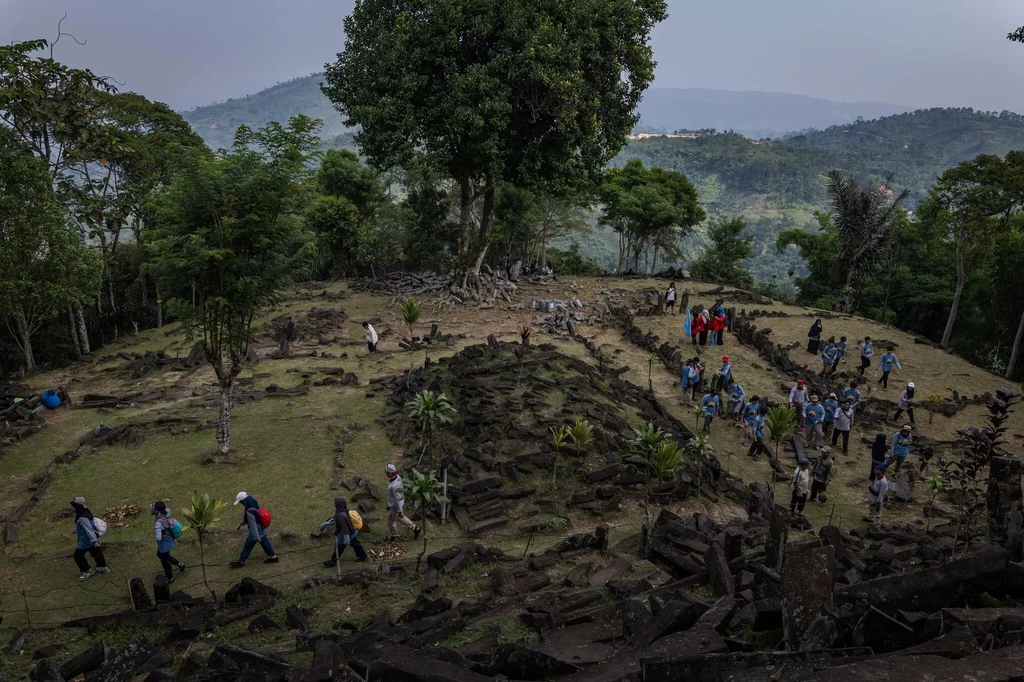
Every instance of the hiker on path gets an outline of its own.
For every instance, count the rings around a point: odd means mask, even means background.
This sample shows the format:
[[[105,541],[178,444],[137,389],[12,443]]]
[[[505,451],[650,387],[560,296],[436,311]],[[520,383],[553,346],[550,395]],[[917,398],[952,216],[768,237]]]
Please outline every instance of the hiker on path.
[[[816,449],[820,447],[820,441],[823,434],[823,423],[825,412],[824,407],[819,404],[819,398],[816,394],[810,397],[811,403],[805,407],[805,422],[807,429],[806,441],[805,445]]]
[[[892,441],[892,454],[895,461],[895,465],[894,472],[898,474],[909,453],[912,442],[912,426],[908,424],[902,427],[900,431],[896,432],[893,436]]]
[[[374,328],[368,321],[364,321],[362,325],[365,331],[365,338],[367,345],[368,353],[377,353],[378,335]]]
[[[748,442],[748,436],[751,443],[755,440],[755,429],[757,421],[761,408],[759,395],[753,395],[749,403],[744,406],[742,411],[743,417],[742,446],[747,448]]]
[[[825,494],[827,490],[828,484],[834,476],[835,472],[835,464],[829,447],[823,447],[820,451],[820,456],[813,469],[812,474],[812,481],[809,500],[816,501],[819,506],[823,506],[827,503]]]
[[[838,360],[838,353],[833,340],[829,340],[826,346],[821,350],[822,370],[818,375],[824,377],[831,374]]]
[[[835,424],[835,416],[836,412],[839,408],[839,403],[835,393],[830,393],[827,399],[823,403],[824,415],[822,424],[823,426],[823,436],[827,439],[831,437]]]
[[[914,382],[909,382],[905,390],[903,390],[900,396],[898,408],[893,420],[897,422],[905,411],[908,414],[911,424],[916,426],[914,411],[914,402],[915,386]]]
[[[421,532],[421,528],[411,520],[404,515],[404,491],[402,479],[394,465],[389,463],[384,469],[389,479],[387,494],[388,526],[391,539],[398,539],[397,525],[398,521],[413,531],[414,539],[418,538]]]
[[[757,462],[761,453],[765,451],[764,439],[765,417],[767,413],[767,408],[761,405],[752,425],[752,442],[747,454],[752,457]]]
[[[843,395],[843,401],[851,405],[855,410],[859,407],[861,400],[861,393],[858,389],[858,383],[855,379],[850,381],[849,389],[844,390]]]
[[[865,370],[871,365],[874,352],[871,337],[866,336],[860,344],[860,353],[861,363],[859,369],[859,373],[863,378]]]
[[[832,370],[833,374],[837,370],[839,362],[846,363],[846,356],[848,344],[847,343],[847,336],[841,336],[840,341],[835,343],[835,345],[837,356],[835,363],[833,365]]]
[[[699,406],[703,409],[704,421],[703,429],[710,436],[712,423],[715,417],[719,414],[721,401],[717,393],[710,389],[704,396]]]
[[[872,523],[877,526],[881,526],[881,509],[889,488],[889,483],[885,476],[884,466],[883,468],[875,468],[873,471],[872,482],[868,490],[869,512],[868,517],[864,520]]]
[[[789,405],[796,410],[799,429],[805,432],[805,419],[804,410],[809,398],[809,392],[805,385],[804,379],[799,379],[796,384],[791,390],[789,397]]]
[[[894,368],[898,371],[902,371],[902,367],[894,351],[894,346],[889,346],[886,351],[881,357],[876,367],[881,369],[882,374],[878,381],[879,384],[883,386],[883,390],[887,390],[889,376]]]
[[[728,399],[728,404],[727,417],[735,422],[740,421],[743,402],[745,395],[744,388],[731,379],[730,378],[727,389]]]
[[[176,534],[179,538],[181,534],[181,525],[172,517],[171,511],[162,500],[150,504],[151,515],[155,516],[154,532],[157,545],[157,555],[159,559],[168,584],[174,581],[172,567],[176,566],[183,573],[187,568],[186,564],[173,557],[170,553],[175,547]]]
[[[806,458],[799,459],[799,464],[794,473],[791,482],[792,496],[790,506],[790,510],[791,514],[795,512],[802,514],[809,494],[810,486],[809,461]]]
[[[243,519],[236,528],[236,533],[246,528],[247,532],[242,551],[236,561],[230,562],[229,567],[234,568],[243,568],[255,545],[260,544],[267,556],[263,563],[277,563],[279,560],[267,536],[267,532],[260,518],[260,505],[254,497],[243,491],[238,493],[235,498],[234,505],[243,504]]]
[[[823,328],[821,319],[817,319],[811,327],[808,333],[808,339],[807,352],[813,355],[817,355],[818,353]]]
[[[335,512],[333,517],[320,525],[321,531],[332,525],[335,529],[337,542],[335,551],[328,560],[324,561],[324,566],[329,568],[335,566],[345,548],[351,545],[356,555],[356,562],[364,562],[368,559],[365,550],[357,538],[359,531],[355,527],[352,520],[350,511],[347,506],[347,500],[343,497],[334,497]]]
[[[835,447],[841,435],[843,443],[842,447],[844,456],[848,454],[850,432],[854,421],[855,411],[851,403],[839,406],[835,413],[835,423],[831,438],[831,445]]]
[[[889,449],[886,436],[880,433],[876,435],[875,439],[871,447],[871,468],[869,472],[869,480],[874,480],[875,476],[875,470],[880,468],[884,470],[888,465],[888,459]]]
[[[87,508],[85,499],[79,496],[74,498],[70,503],[75,515],[75,530],[77,539],[76,548],[73,556],[80,573],[79,581],[84,581],[88,579],[95,573],[105,573],[109,572],[99,540],[100,534],[96,527],[95,519],[91,511]],[[86,554],[90,554],[96,563],[96,569],[92,568],[86,558]]]
[[[676,294],[676,287],[674,282],[672,282],[667,291],[665,296],[666,312],[668,312],[672,315],[675,316]]]

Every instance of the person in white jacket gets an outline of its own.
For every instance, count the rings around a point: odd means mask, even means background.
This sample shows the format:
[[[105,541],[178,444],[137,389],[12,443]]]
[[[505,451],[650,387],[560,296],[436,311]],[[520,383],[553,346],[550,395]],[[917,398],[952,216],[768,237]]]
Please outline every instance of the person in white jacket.
[[[869,515],[865,520],[870,522],[877,526],[881,526],[881,509],[885,499],[889,487],[889,483],[885,476],[884,468],[875,468],[875,479],[868,488]]]
[[[791,390],[789,398],[789,403],[797,412],[798,425],[801,431],[805,431],[805,407],[809,400],[809,392],[803,379],[799,379],[796,384]]]
[[[797,468],[794,472],[791,483],[792,495],[790,506],[790,510],[791,514],[795,512],[802,514],[805,506],[810,489],[810,483],[809,460],[801,458]]]
[[[378,335],[374,328],[368,321],[364,321],[362,325],[365,331],[365,338],[369,353],[376,353],[377,351]]]
[[[404,489],[402,479],[393,463],[385,466],[385,472],[389,479],[386,501],[387,505],[387,516],[390,539],[398,539],[397,523],[401,523],[413,531],[414,539],[418,538],[422,529],[410,519],[404,515]]]

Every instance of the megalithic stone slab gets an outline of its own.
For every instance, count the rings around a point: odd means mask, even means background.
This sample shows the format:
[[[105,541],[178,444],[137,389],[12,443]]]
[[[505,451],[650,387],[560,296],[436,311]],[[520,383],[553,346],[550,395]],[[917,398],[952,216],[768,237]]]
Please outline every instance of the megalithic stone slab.
[[[826,546],[787,552],[783,574],[783,627],[788,649],[792,651],[799,650],[805,633],[823,607],[831,607],[833,600],[833,590],[835,582],[835,549],[831,546]]]

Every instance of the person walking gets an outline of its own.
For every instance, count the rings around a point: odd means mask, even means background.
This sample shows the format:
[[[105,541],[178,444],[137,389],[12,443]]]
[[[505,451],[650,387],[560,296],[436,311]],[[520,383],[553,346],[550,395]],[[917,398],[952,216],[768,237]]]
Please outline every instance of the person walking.
[[[892,454],[895,461],[894,473],[898,473],[909,454],[910,448],[912,444],[912,426],[908,424],[902,427],[900,431],[896,432],[893,436],[892,441]]]
[[[835,473],[835,464],[831,452],[831,448],[827,447],[821,448],[819,458],[814,467],[812,473],[812,479],[809,501],[816,501],[819,506],[824,506],[827,500],[825,495],[828,485]]]
[[[798,426],[801,431],[805,431],[805,417],[804,410],[809,398],[809,392],[805,385],[804,379],[799,379],[796,384],[791,390],[789,397],[789,405],[796,410],[797,416]]]
[[[374,328],[368,321],[364,321],[362,325],[365,331],[365,339],[369,353],[377,353],[378,335]]]
[[[743,448],[748,446],[748,440],[752,443],[755,439],[755,429],[757,421],[761,408],[759,396],[754,395],[750,400],[743,408],[742,412],[743,416],[742,443]]]
[[[264,563],[277,563],[279,560],[267,536],[267,532],[260,517],[260,505],[254,497],[243,491],[238,493],[235,498],[234,505],[243,505],[243,518],[236,528],[236,533],[245,528],[247,529],[245,542],[242,550],[237,560],[230,562],[229,567],[234,568],[241,568],[245,566],[247,560],[256,544],[260,544],[266,555]]]
[[[336,549],[329,559],[323,562],[325,567],[334,568],[345,548],[351,545],[356,555],[356,562],[364,562],[368,559],[365,550],[358,538],[359,531],[353,523],[350,511],[347,506],[347,500],[343,497],[334,497],[335,512],[333,517],[321,524],[321,531],[333,524],[335,528],[336,538]]]
[[[811,403],[805,407],[805,422],[807,431],[805,447],[812,447],[816,449],[820,447],[820,442],[823,431],[824,408],[819,403],[819,398],[816,394],[810,397]]]
[[[855,379],[850,381],[849,388],[845,389],[843,395],[843,402],[850,404],[855,411],[859,407],[861,400],[861,393],[858,389],[858,383]]]
[[[889,446],[885,435],[880,433],[876,435],[871,447],[871,468],[869,472],[869,480],[874,480],[875,476],[875,470],[881,468],[883,471],[888,465]]]
[[[911,425],[916,426],[914,411],[914,406],[915,382],[909,382],[905,390],[903,390],[900,396],[898,408],[894,417],[894,421],[898,421],[905,411],[908,414]]]
[[[860,342],[860,355],[861,363],[859,369],[859,373],[863,378],[865,370],[871,365],[874,352],[871,337],[867,336]]]
[[[826,377],[831,374],[837,362],[837,353],[834,340],[829,340],[821,352],[822,369],[818,376]]]
[[[754,461],[758,461],[761,453],[765,451],[764,439],[765,417],[768,411],[765,406],[761,406],[756,416],[753,421],[752,432],[753,439],[747,455],[753,457]]]
[[[101,533],[97,530],[95,518],[86,505],[84,497],[79,496],[74,498],[70,503],[75,515],[76,548],[73,557],[80,572],[79,581],[86,581],[95,573],[105,573],[109,572],[99,540]],[[97,565],[93,569],[86,558],[86,554],[90,554]]]
[[[821,319],[817,319],[812,325],[808,333],[808,339],[807,352],[813,355],[817,355],[818,353],[823,328]]]
[[[833,374],[837,369],[839,363],[846,364],[846,356],[848,345],[846,336],[841,336],[839,341],[835,343],[837,357],[832,369]]]
[[[411,520],[404,515],[404,491],[402,479],[393,463],[385,466],[385,472],[389,479],[386,498],[390,539],[398,539],[397,522],[402,524],[413,531],[414,539],[418,538],[421,532],[421,528]]]
[[[804,458],[800,458],[798,466],[794,472],[791,482],[792,495],[790,505],[790,511],[792,515],[794,512],[802,514],[808,497],[810,486],[809,461]]]
[[[710,435],[711,431],[711,426],[714,419],[718,414],[720,410],[720,399],[717,393],[710,389],[704,396],[699,406],[703,409],[704,419],[704,424],[703,429],[706,434]]]
[[[835,447],[841,435],[842,438],[842,448],[844,456],[848,455],[849,439],[850,433],[854,420],[855,411],[851,403],[847,403],[844,405],[840,405],[835,414],[835,422],[831,438],[831,446]]]
[[[162,500],[150,504],[151,515],[155,516],[154,532],[157,545],[157,555],[168,584],[174,581],[172,567],[177,567],[180,572],[185,572],[187,565],[174,557],[169,553],[175,548],[177,538],[180,538],[182,529],[180,524],[172,517],[171,511]]]
[[[903,370],[892,346],[888,346],[886,351],[881,357],[876,367],[881,369],[882,374],[878,381],[879,384],[883,386],[883,390],[887,390],[889,376],[895,367],[898,372]]]
[[[692,360],[688,358],[681,369],[680,381],[684,400],[688,398],[688,395],[691,391],[691,380]]]
[[[869,513],[865,520],[877,526],[881,526],[881,510],[887,493],[889,488],[889,483],[885,476],[885,472],[884,467],[873,469],[872,482],[868,490]]]
[[[839,408],[839,403],[835,393],[830,393],[827,399],[823,402],[822,406],[824,410],[823,421],[823,436],[827,439],[831,437],[834,429],[836,412]]]
[[[730,379],[727,387],[728,403],[728,407],[726,416],[734,422],[738,422],[741,418],[742,407],[745,396],[745,392],[741,385]]]
[[[676,287],[673,281],[666,292],[665,298],[666,312],[674,316],[675,315],[676,297]]]
[[[706,345],[710,318],[707,310],[702,310],[699,315],[699,319],[697,325],[697,329],[699,337],[699,345],[703,346]]]

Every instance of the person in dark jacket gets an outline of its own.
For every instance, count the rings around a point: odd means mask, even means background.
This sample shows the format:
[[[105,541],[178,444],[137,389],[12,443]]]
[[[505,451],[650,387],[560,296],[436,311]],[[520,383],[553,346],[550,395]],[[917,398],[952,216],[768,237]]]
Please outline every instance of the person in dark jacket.
[[[807,351],[813,355],[817,355],[818,353],[823,327],[821,319],[817,319],[808,332],[808,340]]]
[[[279,559],[274,550],[267,536],[267,531],[262,525],[259,518],[259,503],[254,497],[245,492],[239,492],[235,497],[234,505],[242,504],[244,509],[243,519],[236,528],[236,533],[243,528],[247,528],[247,535],[243,549],[237,560],[230,562],[230,568],[239,568],[243,567],[256,544],[260,544],[267,556],[263,563],[277,563]]]
[[[185,572],[187,565],[174,557],[169,553],[174,549],[176,542],[170,531],[176,525],[170,511],[163,501],[158,501],[150,505],[151,512],[156,518],[154,528],[154,533],[157,544],[157,554],[168,583],[174,580],[172,566],[177,566],[180,572]]]
[[[869,480],[873,482],[876,478],[875,469],[885,469],[887,465],[887,459],[889,451],[888,441],[884,434],[877,434],[875,440],[872,444],[871,454],[872,460],[869,476]]]
[[[74,559],[81,573],[79,579],[83,581],[88,580],[95,572],[104,573],[109,572],[99,540],[99,534],[95,529],[93,513],[87,508],[84,497],[76,497],[70,502],[75,514],[75,528],[77,540],[74,555]],[[92,568],[86,558],[86,554],[90,554],[96,563],[96,569]]]
[[[351,545],[356,555],[356,562],[363,562],[368,559],[365,550],[357,538],[358,534],[351,521],[346,499],[342,497],[335,497],[334,501],[335,505],[335,513],[333,517],[321,525],[322,529],[333,524],[335,528],[337,541],[336,550],[324,564],[325,567],[334,567],[346,547]]]

